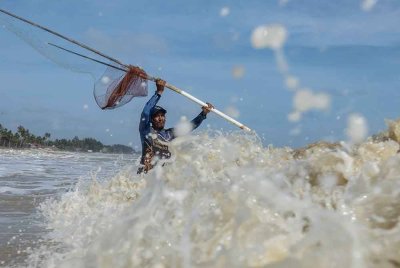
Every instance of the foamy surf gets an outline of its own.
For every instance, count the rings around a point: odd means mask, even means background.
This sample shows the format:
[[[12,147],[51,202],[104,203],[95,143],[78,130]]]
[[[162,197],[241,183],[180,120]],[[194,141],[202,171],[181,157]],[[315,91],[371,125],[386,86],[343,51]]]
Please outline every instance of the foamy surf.
[[[32,251],[28,261],[29,267],[393,267],[400,263],[398,251],[400,240],[398,221],[400,214],[400,158],[396,132],[398,123],[393,122],[388,132],[357,145],[335,144],[320,142],[301,149],[264,147],[258,137],[239,133],[206,133],[174,140],[172,147],[174,158],[163,167],[158,166],[144,177],[136,175],[136,166],[129,166],[113,177],[99,183],[95,177],[77,185],[75,189],[58,198],[42,203],[41,210],[46,219],[47,227],[52,230],[45,245]]]

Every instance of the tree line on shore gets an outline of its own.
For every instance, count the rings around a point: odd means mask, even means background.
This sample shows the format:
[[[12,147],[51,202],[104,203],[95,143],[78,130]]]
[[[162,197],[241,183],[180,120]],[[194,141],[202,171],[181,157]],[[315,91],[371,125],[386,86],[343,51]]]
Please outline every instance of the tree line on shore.
[[[60,139],[50,140],[51,134],[47,132],[42,136],[38,136],[33,134],[27,129],[22,126],[18,126],[17,131],[14,133],[0,124],[0,147],[15,148],[55,148],[60,150],[73,151],[92,152],[115,153],[133,153],[134,151],[131,147],[119,144],[111,145],[105,145],[93,138],[86,138],[80,139],[76,136],[72,139]]]

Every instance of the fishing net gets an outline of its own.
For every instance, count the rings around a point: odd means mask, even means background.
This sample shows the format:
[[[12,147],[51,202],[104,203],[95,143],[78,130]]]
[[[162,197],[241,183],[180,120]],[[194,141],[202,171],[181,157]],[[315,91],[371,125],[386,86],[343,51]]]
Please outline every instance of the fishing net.
[[[75,55],[49,44],[53,43],[65,48],[71,49],[73,51],[95,58],[97,54],[95,54],[45,31],[0,12],[0,30],[5,29],[13,33],[20,38],[30,46],[45,57],[55,63],[59,66],[75,72],[90,74],[94,78],[94,82],[104,71],[104,67],[100,64]],[[7,40],[2,40],[2,42],[7,42]]]
[[[98,60],[98,55],[50,33],[33,26],[20,20],[0,12],[0,28],[7,29],[15,34],[44,56],[62,67],[73,71],[90,74],[94,80],[94,96],[98,106],[102,109],[113,109],[121,106],[129,102],[134,97],[143,96],[147,96],[147,75],[142,69],[132,66],[127,67],[114,63],[109,64],[102,61],[104,59]],[[104,71],[104,65],[110,66]]]
[[[131,101],[133,97],[148,96],[147,75],[142,69],[130,65],[128,71],[123,71],[112,67],[108,67],[102,76],[96,81],[94,89],[94,96],[98,106],[102,109],[113,109],[121,106]],[[122,66],[118,66],[122,69],[127,67]]]

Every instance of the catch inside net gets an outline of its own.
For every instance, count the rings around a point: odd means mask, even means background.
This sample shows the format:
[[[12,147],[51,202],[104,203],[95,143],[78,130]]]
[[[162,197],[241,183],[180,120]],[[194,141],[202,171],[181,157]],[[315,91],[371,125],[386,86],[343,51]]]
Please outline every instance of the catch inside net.
[[[131,101],[133,97],[142,97],[148,95],[148,90],[147,75],[143,70],[138,67],[132,66],[127,67],[123,66],[117,66],[121,69],[117,69],[109,66],[104,73],[96,82],[94,88],[94,95],[96,102],[101,109],[114,109],[123,105]],[[120,70],[122,69],[126,69],[126,71]]]

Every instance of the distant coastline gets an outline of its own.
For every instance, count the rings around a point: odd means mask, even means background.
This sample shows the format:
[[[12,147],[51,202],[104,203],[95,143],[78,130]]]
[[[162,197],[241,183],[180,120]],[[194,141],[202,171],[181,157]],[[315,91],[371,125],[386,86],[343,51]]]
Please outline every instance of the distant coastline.
[[[32,148],[47,148],[64,151],[85,152],[117,153],[131,154],[136,152],[131,147],[119,144],[109,145],[105,145],[93,138],[85,138],[81,139],[76,136],[72,139],[59,139],[51,140],[51,134],[47,132],[42,136],[38,136],[33,134],[27,129],[22,126],[18,126],[17,131],[14,133],[0,124],[0,148],[13,148],[17,149]]]

